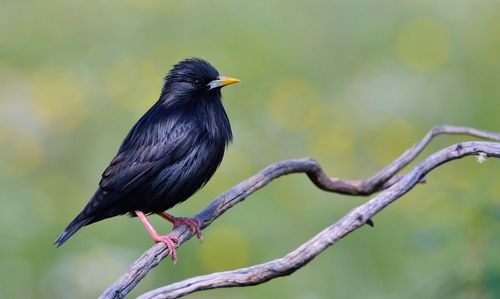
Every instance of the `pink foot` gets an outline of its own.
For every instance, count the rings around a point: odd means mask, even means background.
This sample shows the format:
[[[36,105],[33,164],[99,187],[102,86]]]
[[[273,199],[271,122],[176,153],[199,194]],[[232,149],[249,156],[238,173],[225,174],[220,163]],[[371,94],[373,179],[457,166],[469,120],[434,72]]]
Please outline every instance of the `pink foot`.
[[[203,238],[203,234],[200,229],[199,226],[200,224],[198,220],[194,218],[182,217],[176,217],[165,212],[161,212],[157,214],[173,224],[173,229],[183,224],[187,225],[196,235],[198,239],[202,240]]]
[[[178,238],[172,236],[166,235],[161,236],[157,234],[153,234],[155,235],[152,235],[152,239],[157,243],[160,242],[164,243],[167,247],[169,251],[174,264],[177,262],[176,248],[178,244]]]
[[[152,238],[156,243],[160,242],[164,243],[167,247],[174,263],[175,264],[177,259],[176,250],[177,245],[178,247],[179,241],[177,237],[175,237],[167,235],[160,236],[153,227],[151,223],[148,220],[145,214],[141,211],[136,210],[138,211],[134,211],[144,225],[148,232]]]

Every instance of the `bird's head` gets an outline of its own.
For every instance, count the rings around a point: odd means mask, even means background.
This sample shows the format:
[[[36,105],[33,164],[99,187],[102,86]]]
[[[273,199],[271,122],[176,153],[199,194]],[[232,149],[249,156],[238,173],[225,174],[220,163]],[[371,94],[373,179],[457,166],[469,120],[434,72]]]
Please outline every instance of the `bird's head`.
[[[238,79],[220,76],[217,70],[205,60],[198,58],[190,58],[180,62],[174,66],[165,78],[165,81],[161,96],[165,102],[169,103],[207,100],[209,101],[214,98],[220,98],[220,89],[224,86],[240,82]]]

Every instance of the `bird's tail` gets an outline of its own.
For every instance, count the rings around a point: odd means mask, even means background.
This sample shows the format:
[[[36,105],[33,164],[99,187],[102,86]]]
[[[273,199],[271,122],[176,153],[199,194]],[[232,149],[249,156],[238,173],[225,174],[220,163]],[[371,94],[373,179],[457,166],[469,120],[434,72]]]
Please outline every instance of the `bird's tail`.
[[[68,226],[65,230],[58,238],[53,244],[57,246],[55,247],[59,247],[74,234],[80,229],[84,226],[92,222],[93,218],[94,217],[84,217],[83,212],[75,218]]]

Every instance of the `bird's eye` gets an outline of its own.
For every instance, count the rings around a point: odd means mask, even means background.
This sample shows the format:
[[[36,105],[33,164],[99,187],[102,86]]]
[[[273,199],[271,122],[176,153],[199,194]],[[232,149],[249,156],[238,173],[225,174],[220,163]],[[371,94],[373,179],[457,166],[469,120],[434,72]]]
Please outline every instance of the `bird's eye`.
[[[196,87],[200,87],[202,84],[202,80],[198,79],[196,79],[194,80],[194,84]]]

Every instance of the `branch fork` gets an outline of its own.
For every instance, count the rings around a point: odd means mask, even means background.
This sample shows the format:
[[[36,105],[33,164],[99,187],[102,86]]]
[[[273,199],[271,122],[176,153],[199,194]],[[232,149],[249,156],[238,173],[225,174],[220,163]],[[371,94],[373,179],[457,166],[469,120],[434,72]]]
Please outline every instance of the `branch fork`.
[[[353,209],[338,221],[327,227],[305,243],[282,258],[245,268],[194,277],[156,289],[141,295],[139,299],[166,298],[178,298],[194,292],[217,288],[246,286],[260,284],[275,278],[291,274],[305,265],[326,249],[348,234],[371,221],[372,217],[409,191],[417,184],[424,181],[427,174],[435,168],[450,161],[468,156],[476,156],[480,164],[488,157],[500,158],[500,142],[473,141],[459,143],[442,149],[428,156],[407,173],[401,174],[400,171],[418,156],[434,137],[442,134],[465,135],[498,141],[500,141],[500,134],[467,127],[441,125],[433,128],[418,142],[372,177],[362,180],[345,180],[328,176],[317,161],[309,158],[283,161],[269,165],[258,173],[218,196],[208,206],[195,216],[202,230],[232,207],[240,202],[275,179],[288,174],[297,173],[305,173],[316,187],[324,191],[357,196],[368,196],[380,191],[380,193],[365,203]],[[149,249],[131,265],[127,271],[111,286],[98,298],[123,298],[157,265],[170,253],[165,244],[159,243]],[[170,235],[179,239],[179,246],[195,235],[188,226],[182,225],[175,228]]]

